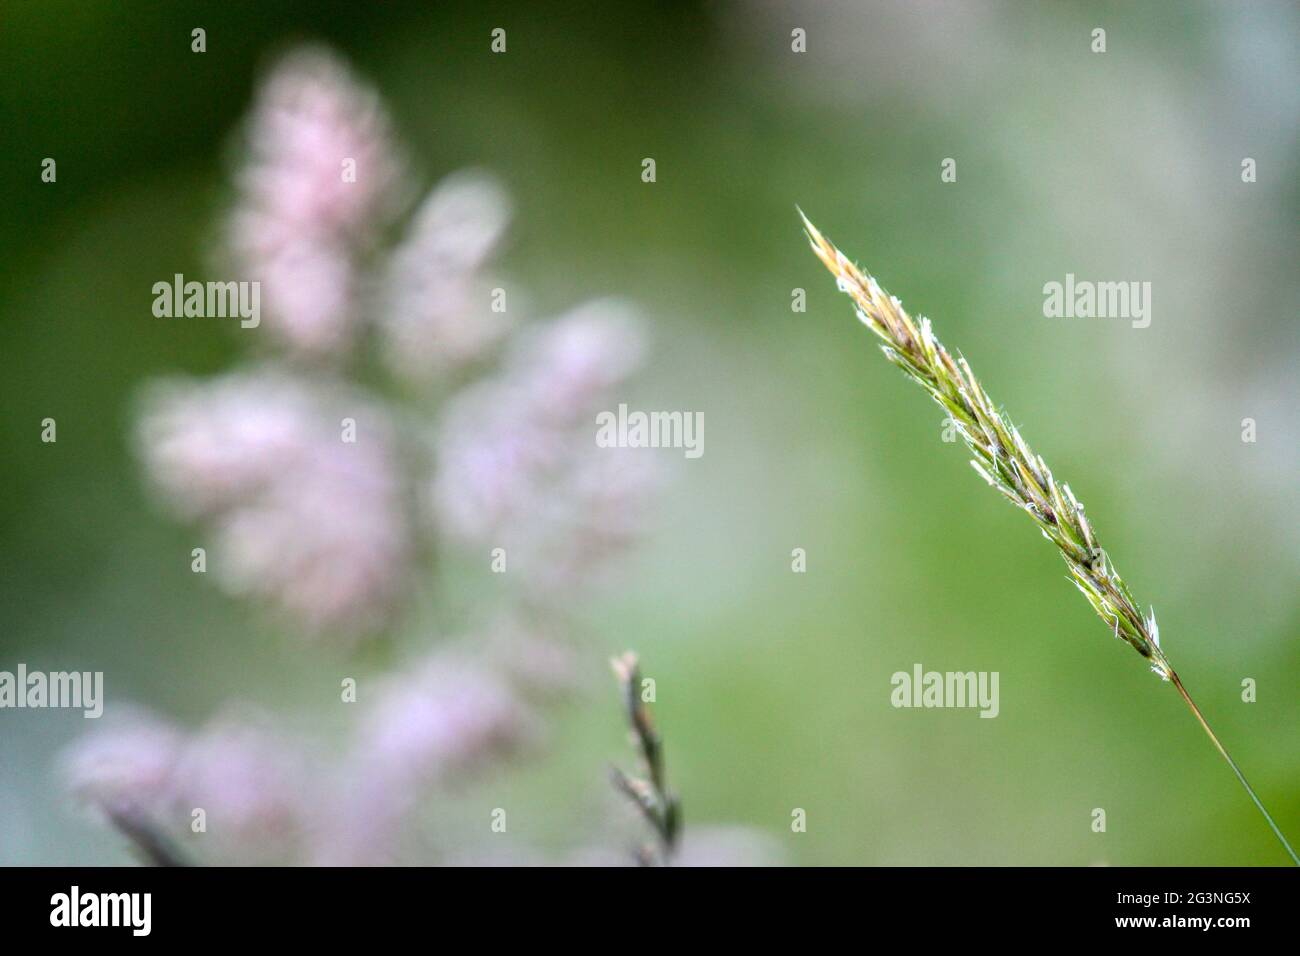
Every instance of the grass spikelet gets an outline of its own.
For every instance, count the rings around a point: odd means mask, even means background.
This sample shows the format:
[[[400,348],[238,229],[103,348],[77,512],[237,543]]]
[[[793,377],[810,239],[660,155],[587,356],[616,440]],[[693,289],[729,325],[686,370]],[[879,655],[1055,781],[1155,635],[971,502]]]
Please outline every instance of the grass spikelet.
[[[1066,563],[1071,580],[1116,637],[1130,645],[1162,679],[1171,682],[1259,810],[1293,862],[1300,866],[1300,860],[1188,693],[1161,646],[1153,608],[1143,613],[1103,548],[1080,503],[1067,485],[1059,483],[1041,456],[1036,455],[1006,413],[997,408],[974,375],[964,357],[952,355],[935,336],[929,319],[912,320],[896,297],[887,294],[872,277],[853,264],[800,213],[813,251],[835,278],[838,288],[852,299],[859,320],[879,338],[884,356],[924,389],[948,413],[974,457],[971,464],[981,477],[1027,514],[1059,550]]]

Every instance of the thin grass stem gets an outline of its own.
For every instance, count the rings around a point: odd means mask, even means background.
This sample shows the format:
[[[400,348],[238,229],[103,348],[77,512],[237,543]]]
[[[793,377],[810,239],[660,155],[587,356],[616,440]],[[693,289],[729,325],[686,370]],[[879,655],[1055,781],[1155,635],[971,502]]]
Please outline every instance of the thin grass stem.
[[[1300,867],[1300,859],[1235,762],[1212,729],[1176,673],[1171,671],[1171,681],[1218,751],[1227,763],[1294,863]]]

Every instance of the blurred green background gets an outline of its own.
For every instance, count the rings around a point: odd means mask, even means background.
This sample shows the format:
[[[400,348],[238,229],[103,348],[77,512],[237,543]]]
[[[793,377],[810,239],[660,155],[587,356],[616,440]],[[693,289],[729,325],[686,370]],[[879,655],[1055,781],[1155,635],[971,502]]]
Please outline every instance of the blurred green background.
[[[1286,833],[1300,840],[1300,600],[1297,596],[1298,123],[1300,17],[1294,4],[700,3],[589,4],[91,3],[45,0],[0,10],[4,202],[0,212],[0,434],[6,487],[0,503],[0,669],[104,669],[110,706],[132,700],[192,726],[236,696],[308,725],[337,699],[339,656],[302,647],[188,570],[192,534],[150,501],[127,443],[138,386],[159,373],[221,371],[242,355],[239,336],[220,323],[168,324],[150,316],[152,282],[195,272],[227,195],[227,150],[265,60],[301,38],[328,41],[383,93],[426,183],[468,164],[500,174],[518,207],[503,265],[542,315],[605,292],[637,300],[653,324],[654,357],[635,394],[641,407],[703,411],[705,456],[677,461],[646,542],[616,588],[587,608],[593,663],[633,646],[658,684],[658,713],[688,823],[740,822],[770,833],[790,862],[814,864],[1282,864],[1286,857],[1183,706],[1092,614],[1048,545],[970,471],[960,448],[940,441],[941,413],[882,359],[802,239],[794,204],[965,354],[1056,472],[1072,484],[1138,599],[1157,605],[1165,649]],[[128,859],[119,839],[86,821],[59,790],[54,757],[86,724],[78,712],[0,712],[0,863],[111,863]],[[481,783],[532,844],[559,852],[580,845],[609,760],[629,762],[613,685],[597,677],[587,695],[561,712],[549,755]],[[1000,671],[1001,714],[891,709],[889,676],[918,662],[928,669]],[[1153,283],[1153,324],[1043,318],[1041,288],[1066,276]],[[489,30],[507,28],[508,54],[489,53]],[[58,159],[58,184],[39,182],[43,157]],[[189,52],[192,27],[207,29],[208,53]],[[58,419],[58,444],[38,440],[45,416]],[[807,574],[790,573],[793,547],[807,549]],[[656,158],[658,182],[640,182],[641,158]],[[957,159],[958,182],[940,183],[943,158]],[[807,833],[790,833],[793,807],[807,810]],[[1092,808],[1107,810],[1107,833],[1090,832]],[[1242,158],[1257,160],[1258,182],[1241,182]],[[1107,53],[1089,51],[1096,26],[1107,29]],[[807,53],[790,51],[793,28],[807,30]],[[792,289],[807,289],[807,313],[791,311]],[[1258,681],[1258,702],[1239,699],[1245,677]],[[1257,420],[1258,442],[1240,440],[1245,417]]]

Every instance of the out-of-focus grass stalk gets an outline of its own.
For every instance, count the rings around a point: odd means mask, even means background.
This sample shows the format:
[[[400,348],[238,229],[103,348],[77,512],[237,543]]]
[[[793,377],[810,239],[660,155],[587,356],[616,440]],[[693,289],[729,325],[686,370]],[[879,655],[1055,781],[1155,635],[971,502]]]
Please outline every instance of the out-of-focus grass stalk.
[[[105,806],[104,811],[110,823],[132,843],[137,853],[147,865],[161,867],[182,867],[191,865],[161,832],[145,819],[143,814],[125,805]]]
[[[880,338],[885,356],[943,406],[974,456],[971,464],[986,481],[1027,514],[1063,555],[1072,580],[1112,631],[1146,659],[1155,673],[1173,684],[1297,866],[1300,860],[1192,699],[1162,649],[1153,609],[1144,615],[1099,542],[1083,508],[1067,484],[1058,483],[1040,455],[1035,454],[1006,415],[992,402],[962,356],[953,357],[934,335],[928,318],[912,319],[896,297],[887,294],[872,277],[855,266],[800,213],[813,250],[854,303],[859,320]]]
[[[626,653],[610,661],[620,684],[632,740],[642,759],[647,775],[645,779],[634,777],[615,767],[611,769],[611,778],[616,788],[636,804],[657,835],[660,844],[658,853],[648,846],[641,849],[640,860],[643,864],[668,863],[680,839],[681,823],[680,801],[667,787],[662,742],[655,728],[648,708],[642,698],[642,684],[638,659],[633,652]]]

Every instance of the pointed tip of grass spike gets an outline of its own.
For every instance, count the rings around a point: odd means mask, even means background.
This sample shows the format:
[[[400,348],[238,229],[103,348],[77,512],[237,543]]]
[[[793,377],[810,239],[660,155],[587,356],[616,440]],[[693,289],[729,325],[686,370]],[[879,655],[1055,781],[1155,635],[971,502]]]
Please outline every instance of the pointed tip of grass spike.
[[[611,668],[619,681],[626,684],[638,666],[638,657],[633,651],[627,651],[621,655],[610,658]]]
[[[846,261],[835,246],[826,239],[807,217],[800,208],[796,206],[812,249],[829,271],[838,277],[842,275],[841,263]]]
[[[820,235],[800,206],[795,203],[795,208],[803,224],[805,231],[810,237],[814,234]]]

